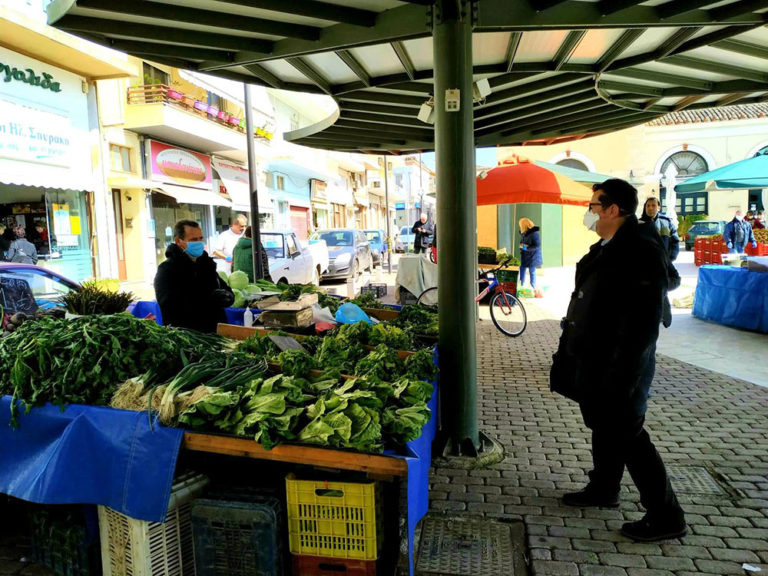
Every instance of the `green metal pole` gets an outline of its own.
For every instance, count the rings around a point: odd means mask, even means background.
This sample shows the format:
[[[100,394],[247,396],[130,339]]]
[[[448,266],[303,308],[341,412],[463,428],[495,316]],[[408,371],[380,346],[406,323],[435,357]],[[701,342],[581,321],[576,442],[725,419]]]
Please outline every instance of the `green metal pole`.
[[[439,346],[441,405],[441,422],[444,445],[443,453],[447,455],[476,455],[479,448],[476,389],[477,367],[475,325],[476,265],[476,202],[473,118],[471,6],[462,0],[438,0],[434,7],[433,43],[435,63],[435,131],[437,211],[441,232],[439,236],[439,264],[438,279],[440,290],[439,323]],[[446,91],[459,90],[459,111],[446,111]]]

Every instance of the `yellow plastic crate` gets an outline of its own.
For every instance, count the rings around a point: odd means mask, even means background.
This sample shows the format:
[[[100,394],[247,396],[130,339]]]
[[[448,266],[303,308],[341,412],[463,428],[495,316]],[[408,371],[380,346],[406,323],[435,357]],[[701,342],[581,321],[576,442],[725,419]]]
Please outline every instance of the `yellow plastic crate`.
[[[377,521],[381,522],[379,485],[375,482],[361,483],[331,482],[308,480],[297,480],[292,473],[286,477],[287,510],[290,552],[294,554],[350,559],[377,560],[383,533]]]

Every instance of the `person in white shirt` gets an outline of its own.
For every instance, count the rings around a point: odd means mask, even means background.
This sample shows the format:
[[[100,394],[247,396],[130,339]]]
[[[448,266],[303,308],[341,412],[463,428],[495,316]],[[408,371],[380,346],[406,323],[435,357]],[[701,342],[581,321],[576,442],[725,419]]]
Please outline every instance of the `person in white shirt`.
[[[239,239],[243,236],[245,229],[248,224],[248,220],[245,215],[241,214],[236,217],[234,224],[233,222],[229,229],[220,233],[214,246],[213,257],[217,264],[217,269],[225,271],[227,273],[231,273],[233,250]]]

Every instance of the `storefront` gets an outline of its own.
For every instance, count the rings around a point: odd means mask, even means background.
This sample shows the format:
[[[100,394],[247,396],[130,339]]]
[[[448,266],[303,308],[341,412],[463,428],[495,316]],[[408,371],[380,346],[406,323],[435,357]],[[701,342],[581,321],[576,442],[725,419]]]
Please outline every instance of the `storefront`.
[[[217,206],[215,210],[215,226],[218,231],[226,229],[234,220],[237,214],[246,214],[250,223],[250,188],[248,168],[229,160],[216,157],[211,157],[213,171],[214,189],[229,196],[232,202],[231,207]],[[272,229],[274,225],[274,204],[270,193],[266,185],[266,181],[257,166],[257,179],[258,209],[261,227],[265,229]]]
[[[327,185],[325,181],[314,179],[310,181],[311,192],[312,214],[312,225],[315,230],[329,228],[330,224],[327,195]]]
[[[318,201],[313,201],[313,182],[326,180],[327,176],[321,172],[303,166],[287,159],[276,159],[268,164],[267,186],[275,204],[274,221],[274,228],[280,230],[293,230],[301,240],[306,240],[311,227],[315,228],[315,210],[322,209],[323,205],[318,196]]]
[[[157,265],[165,260],[165,250],[173,240],[173,228],[176,222],[182,219],[194,220],[200,224],[208,247],[212,246],[217,236],[214,211],[217,207],[232,208],[232,200],[227,192],[218,188],[214,192],[211,160],[209,156],[153,140],[144,140],[144,151],[146,178],[154,183],[151,198],[151,221],[150,228],[154,230],[155,261]]]
[[[0,47],[0,67],[5,81],[0,83],[0,220],[9,227],[21,226],[38,251],[39,263],[75,280],[80,280],[97,274],[91,244],[93,193],[97,188],[94,181],[89,138],[89,87],[82,77],[10,50]]]

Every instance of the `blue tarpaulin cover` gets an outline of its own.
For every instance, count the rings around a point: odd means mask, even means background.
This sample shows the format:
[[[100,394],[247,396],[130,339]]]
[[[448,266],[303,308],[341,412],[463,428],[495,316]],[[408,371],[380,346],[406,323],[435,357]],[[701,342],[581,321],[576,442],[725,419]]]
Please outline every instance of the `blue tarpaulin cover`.
[[[166,515],[177,457],[184,430],[162,427],[157,421],[150,430],[147,413],[71,404],[63,411],[57,406],[49,405],[33,408],[29,414],[20,415],[18,429],[9,426],[11,397],[5,396],[0,399],[0,492],[32,502],[47,504],[65,504],[80,503],[104,505],[136,519],[163,522]]]
[[[693,315],[698,318],[715,322],[720,324],[768,333],[768,274],[752,272],[744,268],[708,265],[700,267],[694,302]]]

